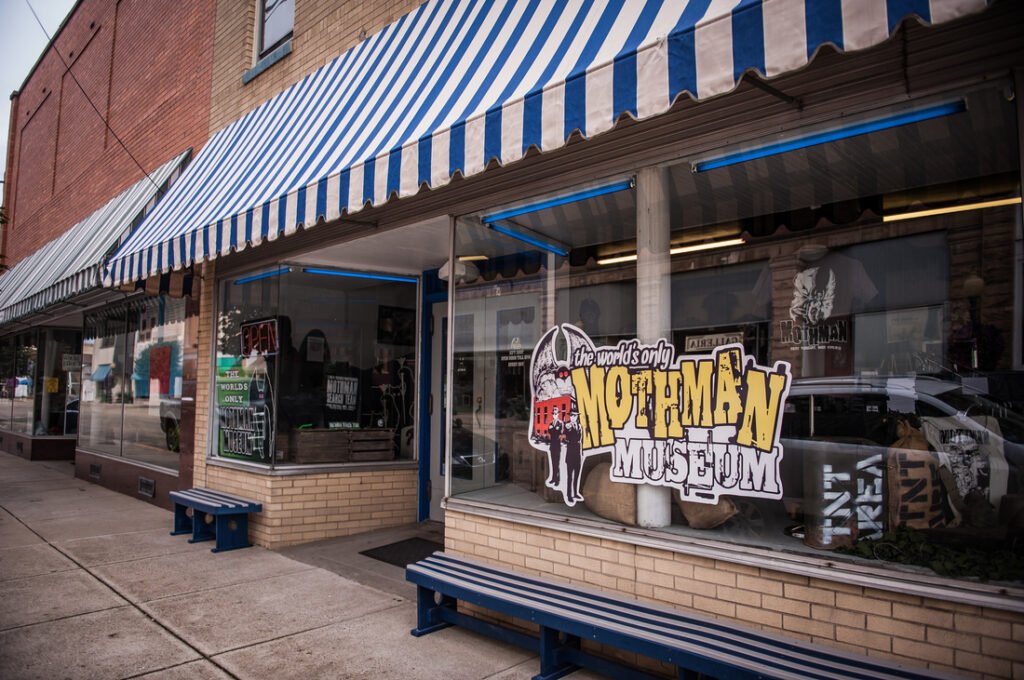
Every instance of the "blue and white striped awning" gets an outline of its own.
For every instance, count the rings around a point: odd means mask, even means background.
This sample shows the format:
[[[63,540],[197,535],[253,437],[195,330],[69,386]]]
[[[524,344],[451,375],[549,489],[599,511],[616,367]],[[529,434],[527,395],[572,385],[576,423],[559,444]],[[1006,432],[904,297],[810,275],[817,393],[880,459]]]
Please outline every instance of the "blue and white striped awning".
[[[101,269],[108,254],[124,240],[145,211],[153,207],[160,195],[180,172],[182,165],[192,152],[185,151],[121,193],[83,220],[18,263],[0,277],[0,324],[7,323],[101,286]]]
[[[298,82],[214,135],[175,188],[111,260],[104,282],[112,286],[209,259],[389,200],[447,184],[457,172],[466,177],[482,172],[493,159],[504,165],[519,160],[532,145],[544,152],[561,147],[576,129],[586,138],[610,130],[623,113],[641,120],[665,112],[684,92],[698,100],[731,91],[749,69],[770,78],[806,65],[823,43],[848,51],[866,48],[886,40],[907,16],[935,25],[985,8],[988,0],[603,0],[592,2],[556,0],[431,0]]]

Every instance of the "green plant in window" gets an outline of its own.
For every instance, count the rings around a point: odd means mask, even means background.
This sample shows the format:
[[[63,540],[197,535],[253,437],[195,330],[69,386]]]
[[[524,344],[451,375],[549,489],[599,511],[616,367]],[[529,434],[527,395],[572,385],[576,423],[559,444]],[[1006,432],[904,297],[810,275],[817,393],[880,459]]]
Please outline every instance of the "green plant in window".
[[[835,551],[864,558],[929,568],[937,574],[955,578],[975,578],[985,581],[1024,581],[1024,542],[1015,539],[1007,548],[994,550],[965,545],[955,545],[942,542],[943,538],[927,531],[918,531],[902,525],[887,532],[879,540],[863,540],[848,548],[840,548]]]

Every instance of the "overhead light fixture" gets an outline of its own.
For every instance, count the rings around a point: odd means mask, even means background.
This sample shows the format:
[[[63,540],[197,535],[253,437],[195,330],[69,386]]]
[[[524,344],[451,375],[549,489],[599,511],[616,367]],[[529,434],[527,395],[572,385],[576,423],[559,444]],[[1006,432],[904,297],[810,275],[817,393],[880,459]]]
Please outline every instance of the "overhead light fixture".
[[[542,250],[561,256],[567,255],[569,251],[568,245],[519,225],[514,225],[497,222],[487,224],[491,229],[497,232],[536,247]]]
[[[438,278],[443,281],[448,281],[452,274],[453,269],[456,281],[470,283],[476,280],[480,274],[478,267],[470,261],[463,261],[460,257],[456,261],[454,268],[450,266],[450,261],[446,261],[438,270]]]
[[[1013,205],[1018,205],[1022,203],[1022,197],[1017,197],[969,203],[902,213],[883,215],[883,222],[891,222],[946,214]]]
[[[706,160],[694,162],[691,166],[692,171],[696,173],[703,172],[827,143],[959,113],[966,111],[966,103],[962,100],[956,101],[834,128],[820,132],[795,137],[791,139],[719,156]]]
[[[417,279],[413,277],[400,276],[396,275],[375,274],[371,273],[339,270],[316,268],[303,268],[302,272],[311,274],[350,278],[409,283],[417,283]]]
[[[724,240],[674,247],[668,251],[671,256],[741,245],[745,243],[745,239],[739,237]],[[597,259],[596,262],[599,265],[610,265],[634,261],[638,258],[636,253],[632,253]]]
[[[676,255],[741,245],[745,243],[744,238],[737,238],[729,239],[707,243],[696,244],[677,247],[670,249],[670,255]]]
[[[234,285],[243,285],[252,282],[277,276],[291,272],[291,267],[285,267],[274,270],[267,271],[237,279],[234,281]]]
[[[464,255],[458,257],[457,260],[461,262],[465,262],[486,261],[489,259],[487,255]]]
[[[594,197],[631,189],[634,185],[633,178],[630,179],[591,188],[565,195],[551,198],[483,216],[482,220],[485,224],[489,224],[553,207],[581,201]]]

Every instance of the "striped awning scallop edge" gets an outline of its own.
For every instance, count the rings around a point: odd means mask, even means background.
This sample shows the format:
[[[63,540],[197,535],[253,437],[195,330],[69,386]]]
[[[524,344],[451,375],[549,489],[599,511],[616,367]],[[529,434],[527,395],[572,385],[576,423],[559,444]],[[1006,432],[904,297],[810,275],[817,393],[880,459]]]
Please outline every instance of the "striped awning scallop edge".
[[[191,150],[186,150],[119,194],[89,216],[20,261],[0,277],[0,324],[7,323],[101,286],[101,269],[108,254],[125,240],[143,213],[153,208],[162,194],[180,173],[183,165],[190,158]]]
[[[587,138],[609,130],[624,113],[641,120],[664,112],[684,93],[700,100],[731,91],[748,70],[769,78],[806,66],[820,47],[829,43],[841,50],[860,50],[887,40],[907,16],[934,25],[985,9],[989,0],[621,0],[570,3],[563,0],[430,0],[215,134],[170,193],[109,262],[104,285],[117,285],[213,258],[384,202],[448,184],[457,172],[465,177],[481,173],[493,159],[505,165],[520,160],[531,146],[545,152],[562,147],[575,130]]]

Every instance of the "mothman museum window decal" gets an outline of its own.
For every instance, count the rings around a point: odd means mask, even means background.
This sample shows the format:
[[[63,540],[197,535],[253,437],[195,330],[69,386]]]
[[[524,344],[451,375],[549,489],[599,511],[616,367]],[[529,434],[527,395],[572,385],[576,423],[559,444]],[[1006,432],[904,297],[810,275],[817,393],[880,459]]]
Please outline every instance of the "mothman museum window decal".
[[[651,346],[635,340],[621,340],[617,345],[596,347],[584,331],[568,323],[548,329],[535,348],[531,364],[532,407],[529,438],[532,446],[548,455],[548,487],[560,491],[566,504],[573,507],[580,499],[580,476],[584,459],[595,454],[611,454],[611,481],[673,487],[683,500],[714,504],[722,494],[775,499],[783,497],[779,470],[784,451],[779,439],[782,416],[791,381],[791,364],[779,360],[772,368],[757,365],[739,344],[724,345],[707,355],[677,355],[674,346],[664,338]],[[565,340],[566,357],[558,358],[559,334]]]

